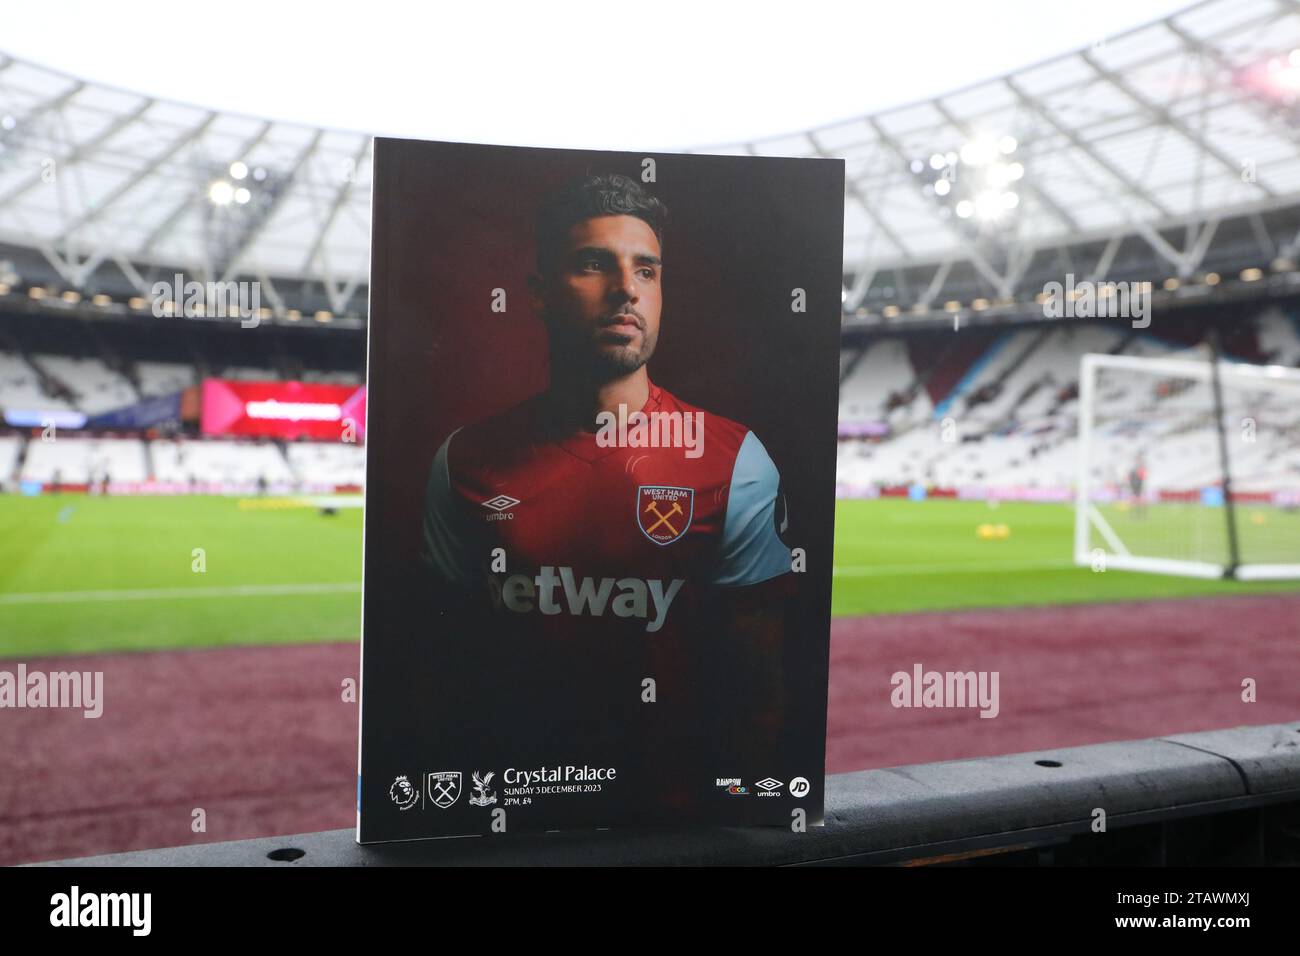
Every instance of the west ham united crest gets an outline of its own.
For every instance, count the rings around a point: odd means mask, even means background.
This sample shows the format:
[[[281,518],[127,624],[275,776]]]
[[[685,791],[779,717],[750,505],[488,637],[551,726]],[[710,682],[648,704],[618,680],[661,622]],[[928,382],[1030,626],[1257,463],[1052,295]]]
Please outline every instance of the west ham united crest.
[[[681,538],[690,526],[693,513],[694,489],[668,486],[639,486],[637,500],[637,522],[642,532],[653,542],[663,547]]]
[[[437,807],[441,809],[446,809],[455,803],[461,794],[462,786],[462,777],[459,771],[454,772],[445,771],[441,772],[429,772],[427,779],[427,791],[429,800]]]

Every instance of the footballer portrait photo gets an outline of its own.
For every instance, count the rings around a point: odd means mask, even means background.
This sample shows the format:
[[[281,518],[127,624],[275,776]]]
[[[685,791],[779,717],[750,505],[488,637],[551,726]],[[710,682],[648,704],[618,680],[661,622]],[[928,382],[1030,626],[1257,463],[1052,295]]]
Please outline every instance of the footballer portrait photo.
[[[834,161],[608,153],[377,140],[374,224],[359,813],[361,842],[501,831],[657,824],[787,824],[795,806],[821,820],[836,415],[842,165]]]

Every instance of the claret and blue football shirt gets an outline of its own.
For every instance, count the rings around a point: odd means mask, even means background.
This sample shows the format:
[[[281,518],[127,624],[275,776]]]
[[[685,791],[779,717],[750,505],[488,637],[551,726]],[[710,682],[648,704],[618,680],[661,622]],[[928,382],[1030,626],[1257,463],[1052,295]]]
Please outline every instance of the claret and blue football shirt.
[[[472,589],[485,574],[493,578],[501,607],[513,613],[565,619],[598,618],[606,623],[660,634],[707,586],[738,587],[762,583],[790,571],[790,553],[777,534],[785,518],[777,469],[757,436],[743,425],[689,405],[652,383],[643,413],[653,423],[656,415],[698,416],[704,427],[696,458],[684,447],[602,446],[595,431],[548,438],[539,396],[496,416],[454,432],[437,451],[428,485],[424,531],[425,557],[433,572],[444,581]]]
[[[753,668],[756,662],[729,659],[718,630],[726,621],[708,614],[720,593],[759,585],[786,594],[792,554],[780,537],[787,521],[778,470],[756,435],[743,425],[690,405],[652,383],[642,413],[653,423],[653,413],[701,416],[702,440],[694,449],[603,443],[594,431],[552,435],[540,396],[453,433],[437,451],[429,479],[423,529],[425,562],[442,588],[478,596],[491,611],[454,635],[430,623],[430,640],[472,640],[494,649],[494,695],[510,698],[512,709],[530,715],[529,725],[515,728],[519,740],[547,740],[564,753],[638,763],[647,778],[707,750],[711,722],[739,704],[729,699],[718,669]],[[656,681],[656,702],[644,704],[645,679]],[[676,787],[693,784],[683,773],[670,773]]]

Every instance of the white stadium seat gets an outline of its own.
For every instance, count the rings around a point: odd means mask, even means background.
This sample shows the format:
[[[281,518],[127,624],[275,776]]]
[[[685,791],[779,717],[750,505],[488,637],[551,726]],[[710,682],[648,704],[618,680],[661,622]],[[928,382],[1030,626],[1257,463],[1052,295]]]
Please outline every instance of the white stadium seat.
[[[288,457],[291,466],[301,481],[312,484],[341,485],[363,485],[365,478],[365,452],[363,447],[347,443],[295,443],[288,446]]]
[[[230,484],[256,483],[261,478],[272,484],[282,483],[293,484],[295,477],[276,445],[219,440],[207,440],[153,441],[151,449],[156,479],[161,482],[218,482]]]
[[[147,478],[144,442],[138,439],[93,439],[59,436],[53,441],[45,442],[38,438],[29,441],[20,477],[24,480],[51,482],[57,480],[62,484],[85,484],[103,480],[106,475],[114,482],[140,482]]]
[[[127,406],[138,400],[135,390],[127,380],[97,359],[64,357],[52,355],[38,354],[32,358],[46,373],[70,388],[77,395],[75,402],[77,409],[92,415]]]

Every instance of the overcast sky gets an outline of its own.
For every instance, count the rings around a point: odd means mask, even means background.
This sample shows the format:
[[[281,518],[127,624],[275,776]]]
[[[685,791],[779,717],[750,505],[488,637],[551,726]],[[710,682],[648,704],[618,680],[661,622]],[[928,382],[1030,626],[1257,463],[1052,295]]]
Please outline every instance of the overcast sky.
[[[715,3],[710,0],[588,3],[544,2],[441,3],[386,0],[344,3],[231,0],[212,4],[157,0],[41,0],[5,3],[0,51],[114,86],[220,109],[323,126],[430,139],[542,146],[659,149],[721,145],[795,131],[944,92],[1062,53],[1188,6],[1173,0],[923,0],[854,0]]]

